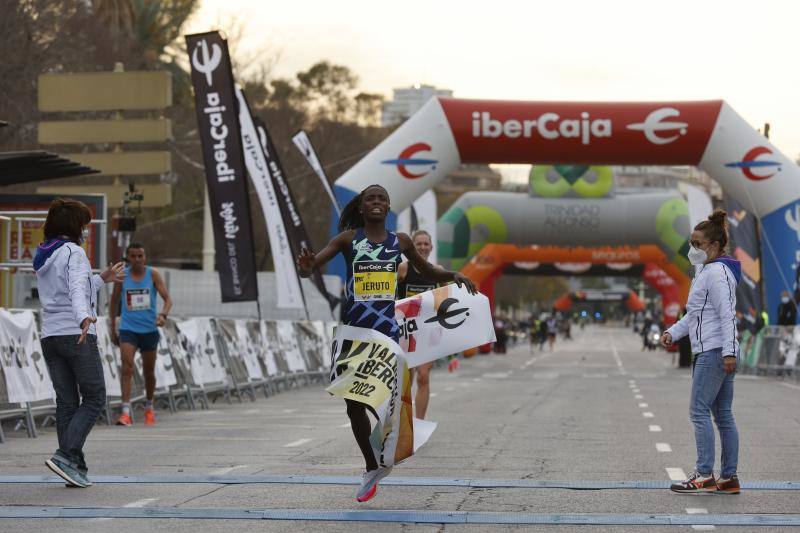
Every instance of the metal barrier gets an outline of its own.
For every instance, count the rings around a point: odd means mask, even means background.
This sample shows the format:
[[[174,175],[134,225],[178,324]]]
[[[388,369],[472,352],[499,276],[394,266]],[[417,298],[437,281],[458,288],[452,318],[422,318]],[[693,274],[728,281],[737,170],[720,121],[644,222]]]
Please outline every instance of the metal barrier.
[[[798,364],[798,355],[800,351],[800,326],[768,326],[761,329],[757,334],[753,335],[748,331],[744,332],[740,344],[740,357],[741,371],[748,374],[768,376],[773,376],[783,379],[792,379],[800,382],[800,368]]]

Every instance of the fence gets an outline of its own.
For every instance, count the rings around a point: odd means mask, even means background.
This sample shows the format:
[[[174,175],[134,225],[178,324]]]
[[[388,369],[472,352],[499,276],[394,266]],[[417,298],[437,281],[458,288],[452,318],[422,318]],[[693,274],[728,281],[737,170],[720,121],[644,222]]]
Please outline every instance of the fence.
[[[250,319],[195,317],[170,319],[159,329],[160,337],[157,353],[156,374],[157,381],[156,402],[168,410],[208,408],[209,403],[221,398],[230,403],[234,397],[240,402],[246,397],[254,401],[259,393],[268,397],[286,388],[308,384],[327,376],[329,364],[328,350],[336,322],[327,321],[254,320]],[[55,397],[41,349],[37,314],[30,310],[11,311],[0,308],[0,420],[16,420],[16,429],[25,428],[29,437],[35,437],[37,424],[48,425],[54,421]],[[112,424],[112,409],[120,405],[120,384],[121,362],[119,348],[112,343],[107,317],[97,317],[97,339],[107,390],[107,404],[100,420]],[[145,398],[141,359],[137,353],[133,379],[132,404],[134,411],[143,408]],[[5,440],[0,424],[0,443]]]
[[[768,326],[761,329],[757,334],[753,335],[748,331],[744,332],[740,344],[740,361],[741,371],[750,374],[774,376],[784,379],[793,379],[800,382],[800,367],[798,367],[798,353],[800,353],[800,326]]]

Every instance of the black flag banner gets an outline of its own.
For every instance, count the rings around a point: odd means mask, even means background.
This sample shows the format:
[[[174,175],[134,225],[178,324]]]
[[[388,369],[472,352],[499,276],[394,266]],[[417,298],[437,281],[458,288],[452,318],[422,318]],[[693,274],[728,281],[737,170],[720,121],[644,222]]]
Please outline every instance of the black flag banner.
[[[274,144],[264,122],[254,116],[254,121],[267,163],[268,170],[271,176],[281,213],[295,257],[299,255],[300,251],[304,248],[311,250],[311,242],[291,191],[286,181],[284,171]],[[312,281],[319,291],[328,302],[332,312],[339,302],[339,298],[327,291],[322,275],[319,270],[315,270],[312,275]]]
[[[760,255],[756,218],[731,197],[726,194],[724,200],[729,222],[730,247],[732,255],[742,263],[742,282],[737,287],[737,311],[742,313],[745,326],[753,333],[758,329],[757,324],[763,308]]]
[[[217,31],[185,36],[190,59],[192,83],[194,87],[199,136],[201,140],[215,241],[216,258],[223,302],[249,301],[258,300],[258,291],[249,201],[232,73],[227,43]]]

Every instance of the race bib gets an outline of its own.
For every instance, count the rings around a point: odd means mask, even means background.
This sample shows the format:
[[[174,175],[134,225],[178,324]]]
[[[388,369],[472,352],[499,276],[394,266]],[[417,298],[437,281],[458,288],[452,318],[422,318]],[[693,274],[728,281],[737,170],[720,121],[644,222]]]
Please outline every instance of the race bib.
[[[394,300],[396,293],[396,261],[355,261],[353,265],[354,287],[354,301]]]
[[[130,311],[136,311],[149,310],[151,305],[150,290],[149,288],[143,288],[141,289],[128,289],[126,292],[126,299],[127,309]]]
[[[406,284],[406,298],[411,297],[424,292],[435,289],[437,285],[428,285],[410,284]]]

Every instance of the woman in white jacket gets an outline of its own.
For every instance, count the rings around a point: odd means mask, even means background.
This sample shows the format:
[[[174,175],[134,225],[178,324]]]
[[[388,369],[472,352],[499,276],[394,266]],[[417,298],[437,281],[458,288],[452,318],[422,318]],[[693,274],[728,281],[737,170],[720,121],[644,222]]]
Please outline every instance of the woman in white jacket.
[[[37,276],[39,297],[42,305],[42,348],[56,395],[56,425],[59,448],[45,464],[71,486],[86,487],[91,485],[83,452],[83,445],[106,401],[102,364],[97,346],[95,330],[98,292],[102,283],[121,282],[124,276],[124,266],[121,262],[98,275],[92,275],[90,263],[81,244],[91,219],[91,212],[85,204],[71,199],[55,199],[50,207],[44,226],[45,241],[37,247],[34,266]]]
[[[734,378],[739,350],[736,327],[735,309],[736,305],[736,286],[741,278],[741,267],[739,261],[724,255],[728,240],[726,212],[718,209],[705,220],[697,224],[691,236],[688,258],[696,270],[686,307],[686,315],[663,334],[661,343],[666,347],[689,334],[694,356],[690,405],[690,418],[694,426],[697,452],[696,470],[685,480],[671,485],[671,491],[687,493],[715,492],[738,495],[740,488],[737,472],[739,439],[737,428],[732,413]],[[720,434],[722,455],[720,477],[715,479],[713,470],[715,457],[715,436],[711,418],[712,414]]]

